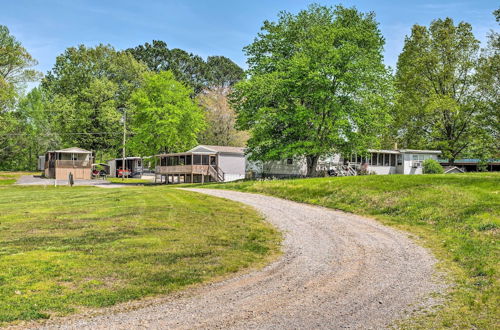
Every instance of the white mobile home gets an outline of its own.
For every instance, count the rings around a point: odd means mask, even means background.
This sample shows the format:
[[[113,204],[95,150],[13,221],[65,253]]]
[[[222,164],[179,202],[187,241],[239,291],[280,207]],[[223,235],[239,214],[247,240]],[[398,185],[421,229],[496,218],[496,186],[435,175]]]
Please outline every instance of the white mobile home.
[[[370,173],[382,175],[387,174],[422,174],[423,172],[422,164],[427,159],[433,159],[437,161],[441,151],[435,150],[418,150],[410,149],[388,150],[380,150],[370,149],[368,156],[364,156],[352,155],[348,160],[349,164],[353,165],[358,169],[363,169]]]
[[[278,178],[305,177],[307,174],[307,164],[305,158],[287,158],[289,159],[270,161],[253,161],[247,160],[246,166],[247,178],[262,178],[269,177]],[[332,154],[334,155],[320,157],[317,167],[317,171],[326,173],[331,169],[338,166],[342,163],[342,159],[339,154]]]
[[[424,160],[429,159],[433,159],[437,161],[441,152],[436,150],[414,150],[410,149],[388,150],[380,150],[370,149],[367,156],[362,156],[353,154],[349,157],[343,157],[339,154],[335,154],[331,156],[325,156],[320,158],[317,169],[318,173],[334,175],[354,175],[362,170],[367,173],[380,175],[395,174],[423,174],[422,165]],[[306,162],[304,158],[289,159],[274,161],[247,161],[247,169],[248,177],[253,178],[259,178],[272,177],[276,178],[299,177],[305,177],[307,173]]]

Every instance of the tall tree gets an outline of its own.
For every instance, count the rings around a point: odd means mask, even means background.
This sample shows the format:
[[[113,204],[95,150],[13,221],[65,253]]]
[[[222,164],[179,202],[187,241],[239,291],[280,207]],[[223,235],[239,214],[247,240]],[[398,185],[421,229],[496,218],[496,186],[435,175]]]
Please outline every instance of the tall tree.
[[[18,151],[23,147],[23,127],[22,122],[15,110],[15,105],[24,86],[28,82],[37,80],[41,75],[32,68],[38,63],[28,52],[15,37],[11,34],[6,26],[0,25],[0,168],[7,169],[15,169],[21,167],[19,160]]]
[[[206,64],[200,56],[192,54],[180,49],[169,49],[164,41],[153,40],[153,43],[146,43],[126,50],[138,60],[142,62],[153,72],[159,72],[169,70],[174,74],[175,79],[189,86],[193,89],[195,94],[199,93],[206,85]]]
[[[228,58],[223,56],[209,56],[207,59],[207,84],[209,88],[217,88],[221,90],[226,90],[242,79],[243,79],[244,75],[244,70],[235,63]]]
[[[248,133],[243,131],[239,131],[235,129],[236,118],[236,114],[233,108],[230,104],[228,98],[234,84],[242,79],[244,75],[244,71],[236,64],[226,57],[220,56],[210,56],[207,60],[207,88],[198,94],[197,99],[199,104],[204,110],[207,125],[204,131],[199,136],[200,143],[214,145],[244,146],[248,138]]]
[[[145,66],[137,61],[127,52],[117,52],[111,46],[99,45],[93,49],[81,46],[68,48],[63,54],[57,57],[55,66],[46,76],[42,82],[42,87],[50,97],[48,107],[46,112],[58,126],[64,145],[75,145],[92,150],[107,151],[114,155],[120,143],[121,120],[132,92],[140,86],[143,75],[147,70]]]
[[[28,52],[15,37],[11,34],[6,26],[0,25],[0,85],[10,84],[16,87],[26,82],[30,82],[39,79],[39,73],[35,70],[31,68],[38,64],[37,62]]]
[[[133,93],[129,104],[133,114],[133,136],[129,143],[131,149],[141,155],[151,155],[160,152],[175,152],[184,151],[196,145],[198,133],[203,129],[204,125],[203,113],[190,96],[193,91],[174,79],[173,73],[169,71],[163,71],[159,73],[147,73],[145,77],[143,86]]]
[[[441,149],[444,156],[452,162],[470,148],[478,136],[483,134],[482,120],[485,109],[481,102],[476,86],[475,71],[477,67],[479,50],[479,41],[474,37],[470,24],[462,22],[455,26],[451,18],[433,20],[429,27],[414,25],[410,36],[406,38],[404,48],[398,59],[396,78],[398,92],[396,111],[396,123],[402,143],[408,147]]]
[[[200,133],[199,142],[203,144],[212,145],[240,146],[241,147],[245,146],[248,139],[248,133],[244,131],[239,131],[235,128],[236,118],[236,114],[229,102],[228,97],[229,88],[218,88],[206,89],[197,96],[197,100],[200,106],[204,111],[206,124],[206,128]]]
[[[363,14],[352,8],[312,5],[306,10],[301,11],[296,15],[281,11],[277,22],[266,21],[254,42],[244,49],[248,58],[250,78],[235,85],[233,100],[238,116],[238,127],[252,131],[248,144],[252,158],[264,160],[281,159],[291,157],[306,157],[308,175],[315,175],[317,161],[320,156],[338,151],[348,153],[356,150],[361,152],[378,142],[377,136],[387,119],[387,101],[390,96],[384,94],[390,87],[389,75],[383,63],[382,53],[384,41],[373,13]]]
[[[483,49],[476,72],[477,91],[478,91],[483,109],[478,117],[478,122],[482,125],[481,135],[476,136],[471,152],[471,156],[478,157],[484,160],[491,157],[500,158],[500,33],[492,31],[489,35],[487,47]],[[496,21],[500,23],[500,8],[493,13],[496,17]]]
[[[229,59],[223,56],[209,56],[206,62],[199,56],[177,48],[173,49],[169,49],[164,41],[153,40],[152,43],[146,43],[133,48],[127,49],[137,60],[143,62],[152,72],[159,72],[169,70],[174,74],[175,79],[185,84],[193,89],[195,95],[199,94],[203,89],[222,86],[228,87],[232,85],[243,77],[244,71],[236,64]]]

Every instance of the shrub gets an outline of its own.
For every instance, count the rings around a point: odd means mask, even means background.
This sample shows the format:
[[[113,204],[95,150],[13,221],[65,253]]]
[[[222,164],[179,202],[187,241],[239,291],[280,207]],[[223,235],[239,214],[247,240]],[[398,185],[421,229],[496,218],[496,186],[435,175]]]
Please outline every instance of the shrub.
[[[441,174],[444,172],[443,168],[436,160],[432,159],[428,159],[423,162],[423,172],[426,174]]]

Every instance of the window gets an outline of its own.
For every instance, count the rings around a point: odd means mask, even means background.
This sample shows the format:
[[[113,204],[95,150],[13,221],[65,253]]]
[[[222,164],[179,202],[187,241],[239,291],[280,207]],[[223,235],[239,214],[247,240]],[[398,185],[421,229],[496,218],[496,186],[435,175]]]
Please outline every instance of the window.
[[[179,156],[179,165],[185,165],[185,156],[183,155],[181,156]]]
[[[389,165],[393,166],[396,166],[396,155],[394,154],[389,155],[391,156],[391,164]]]
[[[286,164],[289,165],[293,165],[293,159],[292,158],[288,158],[286,161]]]
[[[186,165],[192,165],[192,157],[191,155],[187,155],[186,158]]]
[[[142,163],[140,159],[137,161],[137,165],[139,168],[142,164],[140,163]]]
[[[201,165],[201,155],[193,155],[193,165]]]
[[[161,157],[160,160],[160,166],[166,166],[167,164],[167,157]]]
[[[210,165],[215,166],[216,166],[216,156],[210,156]]]
[[[384,165],[386,166],[390,166],[390,154],[384,154]]]
[[[421,154],[419,156],[418,154],[418,158],[421,162],[422,161],[425,159],[425,155]]]
[[[202,155],[202,165],[208,165],[209,163],[209,156],[207,155]]]
[[[397,163],[398,167],[400,165],[402,165],[402,155],[400,154],[398,155],[397,156]]]
[[[413,156],[412,154],[412,160],[416,161],[417,159],[418,161],[418,155],[414,154]]]
[[[376,166],[377,164],[377,155],[376,153],[372,153],[371,156],[371,165],[372,165]]]

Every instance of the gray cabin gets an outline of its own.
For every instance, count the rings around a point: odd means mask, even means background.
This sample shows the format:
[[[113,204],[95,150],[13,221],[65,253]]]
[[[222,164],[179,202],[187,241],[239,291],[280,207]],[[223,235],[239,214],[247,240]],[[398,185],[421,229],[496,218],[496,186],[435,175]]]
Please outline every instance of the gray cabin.
[[[193,183],[216,182],[228,182],[245,178],[245,167],[246,163],[244,149],[240,147],[200,145],[182,153],[172,153],[156,155],[156,162],[155,181],[163,183]]]

